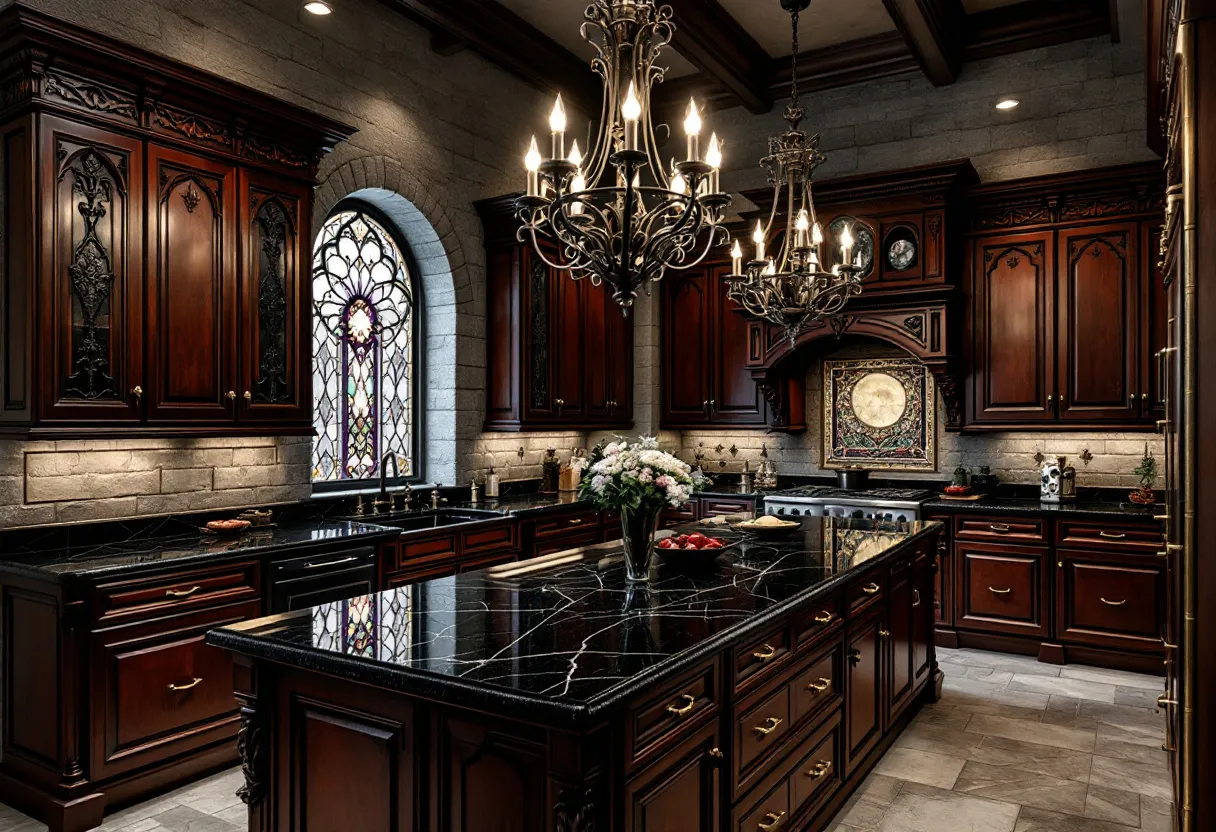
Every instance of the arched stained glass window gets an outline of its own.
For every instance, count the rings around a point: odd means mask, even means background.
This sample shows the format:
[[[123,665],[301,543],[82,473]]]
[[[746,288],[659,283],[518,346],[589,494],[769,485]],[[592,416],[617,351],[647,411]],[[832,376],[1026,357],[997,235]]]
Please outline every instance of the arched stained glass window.
[[[367,207],[344,203],[326,220],[314,247],[313,297],[314,301],[314,422],[317,434],[314,444],[314,483],[377,478],[383,455],[395,454],[402,477],[414,474],[416,385],[414,354],[417,329],[415,311],[417,300],[405,253],[385,222]]]

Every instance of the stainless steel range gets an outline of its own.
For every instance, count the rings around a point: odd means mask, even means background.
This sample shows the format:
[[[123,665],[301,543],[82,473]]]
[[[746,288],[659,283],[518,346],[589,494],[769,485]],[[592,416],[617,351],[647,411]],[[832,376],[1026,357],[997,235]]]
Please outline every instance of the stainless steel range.
[[[805,486],[765,496],[765,514],[781,516],[825,516],[907,521],[920,519],[922,504],[933,496],[933,492],[923,489],[878,488],[861,490],[851,490],[826,486]]]

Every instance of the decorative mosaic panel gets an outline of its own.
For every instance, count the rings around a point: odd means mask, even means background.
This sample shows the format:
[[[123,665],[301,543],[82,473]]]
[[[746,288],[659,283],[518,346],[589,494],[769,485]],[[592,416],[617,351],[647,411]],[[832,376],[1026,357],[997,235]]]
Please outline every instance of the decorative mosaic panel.
[[[824,362],[824,462],[823,467],[855,467],[871,469],[921,471],[936,470],[936,397],[933,376],[924,365],[913,359],[862,359]]]

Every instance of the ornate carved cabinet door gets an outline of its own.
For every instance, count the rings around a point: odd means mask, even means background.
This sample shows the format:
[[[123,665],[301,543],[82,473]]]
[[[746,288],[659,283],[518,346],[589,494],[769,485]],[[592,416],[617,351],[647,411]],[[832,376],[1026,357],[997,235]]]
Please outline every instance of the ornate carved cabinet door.
[[[261,174],[242,172],[239,227],[242,243],[239,285],[241,323],[239,349],[241,374],[237,404],[238,418],[242,421],[298,422],[305,427],[311,420],[310,335],[307,328],[310,317],[311,289],[307,188]]]
[[[178,424],[194,420],[212,422],[235,418],[238,398],[236,364],[236,276],[237,272],[236,217],[237,169],[204,158],[150,145],[148,152],[149,189],[148,268],[148,307],[149,421],[171,420]]]
[[[73,421],[136,422],[141,418],[146,381],[139,361],[142,353],[143,217],[143,143],[125,136],[48,117],[41,118],[43,191],[52,205],[9,206],[9,210],[40,211],[43,219],[42,295],[51,300],[40,309],[43,415],[45,421]]]
[[[662,420],[665,427],[706,425],[710,420],[709,414],[711,351],[714,336],[711,332],[712,286],[706,268],[668,274],[660,284],[661,297],[662,381]]]
[[[765,404],[758,387],[747,367],[749,352],[748,317],[742,314],[740,306],[727,297],[728,284],[725,279],[730,272],[730,265],[715,265],[710,268],[710,284],[712,288],[714,308],[711,342],[716,344],[713,354],[713,380],[710,389],[710,418],[716,424],[765,426]]]
[[[976,241],[972,268],[973,392],[973,422],[1027,422],[1052,420],[1055,413],[1055,374],[1053,236],[1049,231],[1006,235]]]
[[[1139,391],[1136,387],[1139,291],[1138,226],[1133,223],[1060,230],[1059,236],[1058,263],[1058,297],[1059,417],[1063,420],[1107,420],[1125,422],[1134,420],[1139,412]]]

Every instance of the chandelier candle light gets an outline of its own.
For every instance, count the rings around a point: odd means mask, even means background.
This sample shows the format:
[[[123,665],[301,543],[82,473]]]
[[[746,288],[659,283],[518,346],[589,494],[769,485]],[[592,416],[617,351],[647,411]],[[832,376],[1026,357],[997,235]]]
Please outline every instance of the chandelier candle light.
[[[664,79],[665,68],[654,63],[674,33],[671,7],[657,7],[654,0],[592,0],[580,33],[597,51],[590,65],[603,81],[601,116],[585,157],[575,140],[566,151],[567,114],[560,94],[550,115],[550,156],[545,160],[534,136],[525,157],[528,192],[517,200],[520,242],[531,242],[546,265],[569,272],[572,278],[611,285],[615,300],[627,315],[640,287],[662,278],[667,269],[688,269],[703,261],[714,245],[728,240],[722,221],[731,197],[720,192],[721,142],[713,134],[702,157],[702,118],[695,101],[690,101],[683,125],[686,138],[686,158],[665,167],[659,155],[650,103],[652,85]]]
[[[769,138],[769,153],[760,163],[773,189],[773,203],[767,224],[758,221],[753,233],[754,258],[744,263],[744,250],[737,239],[733,244],[728,296],[752,316],[780,326],[792,343],[810,323],[839,311],[850,298],[861,292],[861,270],[853,260],[853,238],[847,225],[839,236],[840,263],[827,268],[823,249],[824,237],[814,209],[812,190],[812,172],[827,159],[818,148],[819,136],[802,133],[799,126],[805,114],[799,103],[798,80],[798,15],[809,7],[811,0],[780,0],[791,16],[793,49],[791,102],[783,114],[790,127],[784,134]],[[766,244],[773,231],[782,203],[783,189],[785,226],[775,255],[769,256]]]

